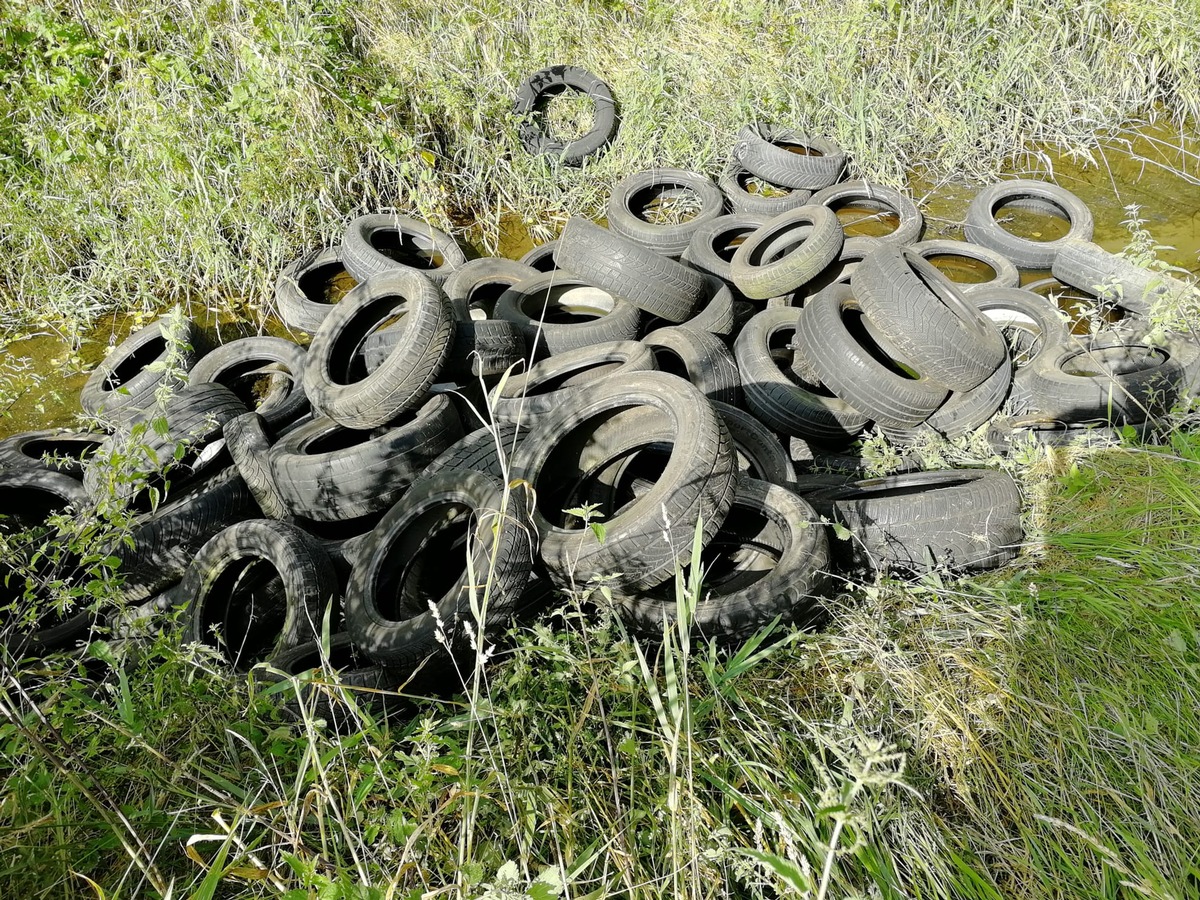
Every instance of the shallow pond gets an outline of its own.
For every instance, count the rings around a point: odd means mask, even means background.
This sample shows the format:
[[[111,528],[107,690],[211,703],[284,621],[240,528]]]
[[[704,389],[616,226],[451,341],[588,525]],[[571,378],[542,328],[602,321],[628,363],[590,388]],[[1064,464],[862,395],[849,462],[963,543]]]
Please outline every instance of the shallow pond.
[[[1156,243],[1167,247],[1158,253],[1163,261],[1200,277],[1200,139],[1164,129],[1149,129],[1106,144],[1091,160],[1073,159],[1049,150],[1032,151],[1008,173],[1031,178],[1050,178],[1080,197],[1091,208],[1095,221],[1094,241],[1109,250],[1118,251],[1128,244],[1131,232],[1121,223],[1129,216],[1126,207],[1137,204],[1140,217]],[[79,411],[78,396],[88,371],[103,357],[107,347],[121,340],[145,320],[130,314],[113,314],[100,320],[75,351],[60,334],[38,334],[0,346],[8,365],[26,365],[34,378],[29,389],[11,404],[8,417],[0,418],[0,435],[71,424]],[[961,239],[963,216],[979,185],[928,181],[917,174],[909,182],[926,219],[925,239]],[[187,310],[201,325],[206,340],[215,343],[262,332],[306,342],[309,336],[291,331],[276,319],[253,323],[230,311],[219,312],[198,301]],[[1065,220],[1035,209],[1005,209],[1010,228],[1052,240],[1065,228]],[[498,254],[517,259],[534,245],[519,216],[503,217]],[[1059,301],[1065,308],[1083,296],[1067,290]],[[1022,283],[1037,281],[1050,273],[1023,272]],[[968,265],[960,259],[948,258],[943,263],[954,268]],[[870,234],[879,225],[869,216],[863,231]],[[982,272],[977,279],[967,275],[963,280],[985,280]],[[334,285],[334,292],[344,291],[345,285]]]

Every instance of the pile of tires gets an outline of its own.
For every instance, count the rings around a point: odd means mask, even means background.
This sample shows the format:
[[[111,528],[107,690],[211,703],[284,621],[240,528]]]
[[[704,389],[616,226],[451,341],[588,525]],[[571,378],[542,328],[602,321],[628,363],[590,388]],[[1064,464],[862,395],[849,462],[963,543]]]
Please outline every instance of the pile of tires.
[[[1000,566],[1016,556],[1023,538],[1020,495],[1011,477],[997,467],[865,477],[853,443],[872,424],[901,443],[926,430],[954,438],[989,426],[1000,411],[1071,426],[1144,424],[1194,386],[1198,350],[1182,335],[1150,341],[1138,327],[1156,288],[1091,248],[1088,210],[1055,185],[1008,181],[983,191],[967,217],[967,242],[920,242],[923,222],[912,200],[884,186],[841,179],[846,156],[827,139],[761,126],[743,129],[720,182],[676,168],[637,172],[614,187],[605,226],[572,217],[557,240],[519,260],[468,259],[453,237],[425,223],[389,214],[354,219],[339,246],[313,252],[281,272],[275,296],[282,321],[312,335],[307,347],[278,337],[238,339],[199,356],[194,326],[154,323],[123,342],[90,377],[81,399],[97,430],[16,435],[0,443],[0,505],[4,534],[117,508],[127,524],[106,550],[132,612],[112,627],[129,630],[158,610],[175,609],[185,633],[243,671],[263,662],[284,673],[305,672],[326,652],[370,698],[455,684],[517,616],[543,609],[558,591],[607,595],[632,633],[659,637],[678,617],[675,573],[698,563],[706,575],[690,621],[696,638],[735,642],[775,620],[809,626],[839,578],[939,568],[962,572]],[[98,624],[94,612],[19,617],[11,611],[96,568],[61,553],[53,572],[6,571],[4,639],[10,650],[36,654],[77,642]],[[1119,330],[1077,338],[1050,300],[1018,287],[1021,269],[1049,268],[1073,283],[1126,278],[1128,315]],[[996,213],[1011,201],[1061,211],[1071,224],[1068,240],[1031,242],[1006,232]],[[957,284],[933,263],[955,255],[990,267],[987,284]],[[310,685],[308,697],[336,721],[347,711]],[[332,303],[332,283],[354,285]]]

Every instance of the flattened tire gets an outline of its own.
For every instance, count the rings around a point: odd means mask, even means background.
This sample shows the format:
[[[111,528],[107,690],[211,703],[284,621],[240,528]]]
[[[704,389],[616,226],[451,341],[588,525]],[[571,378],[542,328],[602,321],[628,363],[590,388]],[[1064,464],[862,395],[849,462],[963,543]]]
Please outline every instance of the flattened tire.
[[[929,560],[956,570],[979,570],[998,567],[1016,556],[1023,539],[1019,492],[1011,477],[1002,470],[964,469],[913,473],[860,481],[807,495],[812,505],[852,531],[851,540],[833,542],[835,557],[856,570],[926,570]]]
[[[843,149],[831,140],[762,123],[755,123],[743,127],[739,132],[734,146],[733,157],[746,170],[770,182],[795,189],[818,190],[837,182],[845,165],[846,157]],[[792,152],[788,146],[803,148],[805,153]]]

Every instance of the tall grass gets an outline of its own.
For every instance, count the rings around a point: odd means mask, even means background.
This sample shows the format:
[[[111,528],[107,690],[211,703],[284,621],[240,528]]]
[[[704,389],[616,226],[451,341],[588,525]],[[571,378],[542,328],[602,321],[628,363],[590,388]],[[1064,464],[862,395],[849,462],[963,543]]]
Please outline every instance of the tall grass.
[[[125,0],[13,1],[0,8],[0,305],[9,319],[81,321],[110,306],[154,307],[171,300],[241,308],[248,317],[270,308],[270,282],[283,263],[314,243],[332,241],[355,212],[395,207],[446,226],[469,226],[484,249],[496,247],[504,214],[513,213],[544,239],[571,213],[598,214],[613,182],[638,167],[669,163],[716,174],[740,125],[761,117],[834,136],[850,150],[857,174],[897,184],[913,169],[984,176],[1033,141],[1047,141],[1085,152],[1102,132],[1150,115],[1193,128],[1200,108],[1200,79],[1194,66],[1200,23],[1195,1],[1057,4],[1043,0],[908,3],[818,0],[800,7],[777,0],[659,3],[462,0],[351,4],[341,0],[193,0],[187,4]],[[563,62],[586,66],[610,82],[621,108],[621,132],[608,154],[578,172],[524,154],[516,138],[510,103],[519,82],[538,68]]]
[[[724,897],[1185,898],[1196,895],[1200,838],[1199,610],[1194,600],[1200,569],[1200,438],[1180,429],[1171,447],[1048,456],[1036,464],[1047,488],[1039,564],[960,582],[935,573],[917,581],[848,586],[817,633],[759,636],[733,653],[689,642],[685,617],[658,642],[633,642],[606,610],[567,600],[552,617],[522,626],[495,654],[487,675],[460,696],[421,702],[414,718],[387,725],[360,702],[360,730],[340,737],[328,733],[311,710],[298,726],[281,720],[265,684],[231,678],[202,650],[180,648],[169,635],[130,657],[118,642],[94,644],[88,664],[55,660],[4,683],[0,713],[0,883],[6,896],[95,896],[84,875],[111,897],[171,896],[334,896]],[[698,590],[693,572],[677,584],[685,606]],[[100,660],[124,662],[93,682]]]

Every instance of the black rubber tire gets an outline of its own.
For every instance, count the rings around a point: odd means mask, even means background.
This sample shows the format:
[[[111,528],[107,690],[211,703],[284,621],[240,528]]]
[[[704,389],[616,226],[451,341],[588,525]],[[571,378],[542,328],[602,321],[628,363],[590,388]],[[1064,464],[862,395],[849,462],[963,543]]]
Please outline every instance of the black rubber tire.
[[[949,240],[925,240],[910,245],[912,250],[928,261],[966,294],[998,288],[1017,288],[1020,284],[1020,273],[1016,266],[1001,253],[984,246],[963,241]],[[956,268],[953,264],[937,265],[942,258],[961,259],[982,264],[990,269],[992,275],[984,281],[966,281],[952,276],[963,273],[961,264]]]
[[[279,491],[270,468],[269,455],[271,444],[262,418],[258,413],[248,412],[225,423],[223,430],[226,446],[237,470],[264,516],[271,519],[290,520],[291,513]]]
[[[82,480],[84,464],[108,437],[104,434],[65,429],[53,429],[18,433],[0,440],[0,470],[9,469],[40,468],[67,475],[76,480]]]
[[[501,319],[469,319],[456,322],[453,340],[438,377],[448,382],[472,382],[481,377],[492,378],[502,375],[512,366],[524,360],[527,352],[523,334],[514,323]],[[382,366],[401,340],[403,332],[391,327],[371,333],[363,342],[361,350],[367,374],[372,373]]]
[[[1033,410],[1039,415],[1072,424],[1099,422],[1116,425],[1144,422],[1170,409],[1185,392],[1187,374],[1169,339],[1150,345],[1128,341],[1121,336],[1100,334],[1094,337],[1072,335],[1066,343],[1053,348],[1023,372],[1022,386],[1029,391]]]
[[[347,427],[365,429],[380,426],[422,403],[445,363],[453,339],[455,323],[449,305],[441,291],[421,273],[398,268],[364,281],[331,311],[311,342],[305,363],[304,386],[314,410]],[[376,371],[358,378],[352,363],[366,337],[388,316],[402,310],[400,341]]]
[[[1150,316],[1156,302],[1163,298],[1182,298],[1195,295],[1196,288],[1175,277],[1138,266],[1121,256],[1107,251],[1095,244],[1085,240],[1064,239],[1051,267],[1052,275],[1063,283],[1095,294],[1102,303],[1118,306],[1138,317]]]
[[[698,517],[703,523],[701,544],[706,544],[718,530],[733,501],[737,474],[730,433],[708,400],[692,385],[665,373],[643,372],[628,376],[608,378],[585,387],[568,403],[536,422],[518,448],[513,460],[514,476],[532,484],[535,501],[532,516],[541,539],[540,555],[552,579],[559,585],[584,584],[594,577],[602,577],[615,593],[637,592],[661,583],[689,561]],[[618,427],[622,413],[643,413],[642,406],[657,410],[673,438],[670,458],[652,490],[606,522],[603,542],[589,529],[575,530],[550,524],[561,512],[553,506],[562,484],[570,482],[576,471],[586,476],[593,468],[586,462],[597,425]]]
[[[118,345],[95,367],[80,392],[80,403],[85,412],[115,426],[128,422],[140,409],[153,401],[155,391],[164,381],[166,373],[156,370],[154,364],[167,362],[167,341],[162,329],[165,320],[160,319],[132,334]],[[190,319],[184,319],[180,350],[182,357],[179,362],[183,370],[190,370],[200,356],[193,348],[196,341],[196,330]]]
[[[225,423],[246,411],[242,401],[224,385],[209,383],[183,386],[173,394],[161,408],[153,405],[135,415],[97,449],[84,470],[83,485],[94,502],[118,501],[138,507],[152,501],[153,492],[162,490],[167,482],[179,488],[225,460],[222,430]]]
[[[560,237],[556,258],[563,267],[594,286],[626,299],[648,314],[677,323],[687,320],[708,296],[708,285],[702,273],[643,247],[637,242],[580,217],[573,217],[567,223]]]
[[[601,79],[589,71],[578,66],[556,65],[535,73],[525,80],[517,90],[514,111],[521,120],[518,133],[522,146],[528,153],[546,155],[561,165],[580,167],[588,157],[601,153],[616,136],[618,125],[618,110],[609,86]],[[583,94],[592,101],[594,108],[592,127],[584,134],[568,141],[551,137],[537,118],[538,103],[551,96],[569,90]]]
[[[344,591],[355,563],[368,535],[381,520],[386,509],[368,515],[345,520],[325,522],[303,517],[293,517],[291,523],[299,527],[313,538],[330,559],[339,580],[339,585]],[[338,621],[340,627],[340,609]]]
[[[763,300],[792,293],[819,274],[832,262],[838,258],[843,242],[842,230],[835,214],[826,207],[807,205],[790,211],[770,220],[748,236],[735,252],[730,263],[730,272],[734,285],[747,298]]]
[[[26,562],[35,568],[41,580],[70,582],[78,579],[82,562],[78,556],[62,547],[52,528],[39,539],[31,530],[42,528],[51,515],[78,513],[88,507],[87,495],[79,481],[65,474],[34,466],[0,471],[0,533],[10,536],[30,529],[33,540]],[[0,559],[0,646],[14,657],[37,656],[72,646],[86,637],[96,621],[95,612],[87,607],[61,611],[50,609],[40,613],[31,630],[23,623],[25,607],[24,594],[29,586],[11,568],[8,561]],[[48,555],[37,552],[42,540],[65,549],[59,562],[52,563]],[[39,585],[33,603],[44,606],[50,599]]]
[[[269,457],[271,471],[279,491],[291,513],[319,521],[349,520],[383,510],[395,502],[433,459],[463,435],[462,424],[447,394],[434,394],[418,409],[402,416],[383,428],[370,432],[348,429],[329,419],[317,419],[280,438],[272,448]]]
[[[633,341],[620,341],[579,348],[552,356],[535,364],[526,374],[515,375],[491,391],[489,404],[494,420],[499,423],[519,426],[527,430],[534,423],[552,411],[572,402],[572,398],[587,386],[603,379],[654,370],[657,366],[651,348],[644,343]]]
[[[740,166],[771,183],[802,190],[820,190],[838,181],[846,162],[846,155],[840,146],[828,139],[762,123],[754,123],[743,127],[739,132],[733,150],[733,157]],[[816,153],[795,153],[787,149],[787,145],[795,145]]]
[[[636,340],[640,323],[640,310],[629,301],[596,287],[581,279],[556,271],[521,282],[502,295],[496,305],[496,316],[514,323],[523,334],[528,352],[535,359],[601,343]]]
[[[728,428],[734,445],[737,466],[742,484],[747,477],[787,487],[793,482],[795,473],[791,461],[778,436],[750,413],[740,408],[721,402],[714,402],[714,407]]]
[[[740,407],[742,400],[741,381],[737,364],[732,354],[721,340],[710,333],[685,326],[672,326],[655,330],[642,339],[642,343],[650,348],[657,369],[677,375],[691,382],[711,401],[719,401]]]
[[[738,248],[749,236],[773,217],[759,214],[740,213],[721,216],[706,222],[694,232],[682,259],[696,269],[716,276],[725,282],[732,284],[731,261]]]
[[[372,663],[356,649],[347,632],[331,634],[327,648],[317,639],[275,654],[264,666],[255,669],[265,683],[275,685],[286,680],[278,672],[295,679],[292,689],[273,694],[283,713],[292,721],[320,720],[335,733],[350,733],[363,727],[361,715],[364,711],[374,717],[391,718],[410,711],[413,704],[396,693],[404,680],[403,673]],[[337,675],[334,680],[327,679],[324,669],[327,665]]]
[[[920,241],[924,228],[924,219],[914,202],[905,194],[893,188],[863,180],[853,180],[839,183],[817,192],[810,198],[809,205],[823,205],[837,213],[846,207],[874,211],[864,219],[857,218],[849,222],[842,221],[842,226],[847,238],[861,236],[896,245],[907,245]],[[896,228],[878,234],[860,233],[863,221],[871,221],[879,212],[894,215],[897,219]],[[880,229],[870,228],[872,232]]]
[[[772,346],[782,341],[784,346],[790,346],[802,310],[785,307],[765,310],[753,316],[735,340],[734,350],[742,380],[743,392],[747,407],[769,428],[786,435],[833,443],[844,443],[851,440],[866,427],[870,418],[821,386],[801,382],[790,369],[790,358],[786,372],[772,354]]]
[[[832,284],[849,284],[854,272],[863,259],[879,245],[875,238],[859,237],[845,238],[837,258],[833,261],[820,273],[801,287],[794,295],[796,305],[802,306],[806,300]]]
[[[183,488],[168,492],[165,500],[156,510],[135,519],[130,531],[130,542],[116,540],[108,551],[120,560],[119,572],[123,577],[121,595],[128,604],[142,602],[180,581],[198,550],[212,537],[228,526],[261,515],[256,502],[236,469],[229,468]]]
[[[533,247],[520,258],[519,262],[532,268],[541,273],[547,273],[557,270],[558,266],[555,257],[559,241],[555,239]]]
[[[691,632],[694,641],[738,642],[746,639],[778,617],[783,625],[811,623],[818,609],[817,598],[828,586],[829,547],[817,513],[807,502],[784,487],[751,478],[741,478],[730,514],[702,555],[705,572],[701,595],[692,611]],[[644,595],[621,599],[616,611],[632,632],[661,640],[665,630],[677,628],[678,608],[672,583]]]
[[[1043,356],[1068,340],[1069,331],[1066,319],[1052,302],[1025,289],[999,288],[976,291],[967,298],[999,327],[1008,345],[1014,372],[1007,400],[1010,410],[1019,415],[1032,410],[1032,397],[1026,385],[1026,370]]]
[[[459,322],[475,320],[493,319],[496,302],[505,290],[520,282],[539,274],[539,270],[524,263],[498,257],[482,257],[468,261],[452,273],[443,286],[444,292],[451,305],[455,319]]]
[[[1093,217],[1087,206],[1072,193],[1052,183],[1025,179],[1015,179],[999,182],[984,188],[972,200],[966,213],[964,235],[968,241],[996,250],[1012,261],[1018,268],[1050,270],[1059,251],[1068,240],[1090,241],[1094,227]],[[995,219],[995,211],[1004,204],[1032,200],[1055,207],[1064,214],[1071,226],[1066,237],[1051,241],[1040,241],[1018,237],[1005,230]]]
[[[707,286],[706,298],[691,319],[679,324],[719,336],[726,340],[733,334],[735,329],[734,312],[734,294],[732,289],[726,282],[714,275],[704,273]],[[647,333],[670,323],[651,317],[645,317],[643,321],[643,333]]]
[[[481,427],[465,435],[445,450],[425,469],[424,476],[432,476],[448,470],[468,470],[477,471],[497,479],[505,478],[507,467],[501,463],[501,452],[506,460],[510,460],[524,432],[515,425],[496,423],[494,433],[491,428]]]
[[[358,217],[348,225],[342,239],[342,257],[346,270],[360,283],[376,275],[395,270],[419,273],[438,285],[444,283],[451,273],[466,262],[466,255],[451,236],[425,222],[403,216],[387,214],[372,214]]]
[[[735,163],[726,168],[718,178],[718,186],[726,198],[727,204],[734,214],[770,218],[807,204],[812,195],[811,191],[794,189],[772,183],[755,175]],[[752,178],[765,184],[775,192],[771,197],[748,189],[748,183]]]
[[[529,579],[532,559],[531,528],[524,512],[528,501],[521,489],[514,490],[506,507],[499,482],[476,471],[453,470],[420,480],[391,508],[368,538],[353,570],[345,601],[346,628],[355,644],[374,661],[411,672],[427,657],[434,668],[443,669],[449,663],[461,664],[471,651],[468,630],[480,641],[489,642],[506,626]],[[442,553],[429,543],[472,535],[475,544],[472,556],[475,584],[490,583],[482,630],[472,609],[465,550],[459,564],[452,560],[453,544]],[[431,571],[411,572],[412,564],[424,557],[444,563],[441,574]],[[437,585],[411,584],[411,575],[433,574]],[[436,606],[440,626],[428,606]],[[483,605],[482,589],[475,600]],[[458,576],[449,584],[446,574]]]
[[[995,325],[967,300],[960,291],[930,264],[910,249],[884,243],[867,255],[854,273],[850,283],[864,312],[881,333],[892,343],[908,362],[934,380],[953,390],[970,390],[992,375],[1005,359],[1006,347],[1003,337]]]
[[[299,419],[309,411],[309,403],[302,381],[305,362],[305,349],[292,341],[272,336],[256,336],[237,340],[221,345],[203,356],[189,373],[189,384],[212,383],[223,384],[236,394],[248,409],[261,415],[268,429],[274,431]],[[264,393],[259,393],[258,378],[270,377],[270,388]]]
[[[647,249],[677,260],[687,248],[693,233],[704,222],[724,214],[724,197],[719,188],[706,176],[678,168],[654,168],[635,173],[623,179],[614,187],[607,206],[607,222],[609,231],[629,238]],[[694,216],[678,224],[655,225],[644,218],[641,211],[658,198],[675,199],[690,193],[698,199],[700,209]],[[571,266],[558,254],[559,263],[571,271]]]
[[[183,578],[181,592],[188,602],[183,634],[186,641],[220,647],[211,630],[217,625],[228,625],[230,615],[240,616],[244,632],[223,635],[228,642],[235,634],[240,639],[236,649],[227,644],[223,651],[226,661],[236,669],[245,672],[255,663],[265,661],[279,652],[319,638],[325,610],[340,597],[336,577],[330,560],[312,538],[294,525],[265,519],[252,519],[227,527],[202,546]],[[264,598],[260,585],[276,575],[282,579],[284,610],[279,610],[271,598]],[[264,633],[252,634],[262,619],[268,616],[276,622],[268,622]],[[249,647],[242,640],[255,640]],[[263,572],[253,571],[261,564]]]
[[[1002,470],[962,469],[911,473],[856,482],[807,495],[813,506],[850,530],[852,538],[830,542],[835,560],[855,570],[888,570],[921,571],[927,569],[929,560],[954,570],[980,570],[998,567],[1015,558],[1023,539],[1020,494],[1012,478]]]
[[[798,320],[796,333],[797,355],[803,355],[821,382],[836,395],[883,427],[906,428],[920,424],[947,400],[948,390],[919,371],[916,377],[891,357],[886,346],[878,344],[861,321],[861,308],[849,285],[832,285],[807,301]]]
[[[343,263],[341,245],[317,249],[288,264],[281,272],[276,282],[274,292],[276,311],[280,319],[288,326],[310,334],[315,333],[333,305],[327,298],[331,281],[340,277],[353,282]]]

